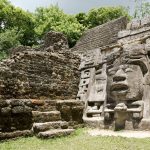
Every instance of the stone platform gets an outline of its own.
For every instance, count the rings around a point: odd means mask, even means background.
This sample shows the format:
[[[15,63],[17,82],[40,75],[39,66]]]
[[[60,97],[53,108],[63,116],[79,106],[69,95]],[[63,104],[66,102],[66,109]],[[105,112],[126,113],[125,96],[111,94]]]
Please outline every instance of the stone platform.
[[[115,121],[114,121],[110,123],[106,123],[104,120],[104,118],[96,117],[89,118],[87,117],[83,117],[83,118],[85,125],[86,126],[91,128],[104,129],[115,130],[113,131],[117,130],[115,128]],[[136,126],[136,127],[134,126],[132,121],[127,121],[125,122],[125,126],[124,130],[128,130],[129,132],[129,130],[138,131],[150,131],[150,119],[142,119]]]
[[[94,136],[110,136],[119,137],[134,138],[150,138],[150,131],[131,131],[127,130],[119,131],[116,132],[115,130],[115,132],[111,130],[104,130],[94,129],[90,129],[87,131],[89,135]]]

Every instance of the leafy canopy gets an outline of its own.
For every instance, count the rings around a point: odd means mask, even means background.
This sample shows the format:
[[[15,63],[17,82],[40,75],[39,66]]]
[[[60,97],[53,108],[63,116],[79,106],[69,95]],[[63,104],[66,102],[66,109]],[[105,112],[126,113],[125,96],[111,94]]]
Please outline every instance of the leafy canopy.
[[[10,48],[19,44],[30,46],[36,46],[42,38],[46,32],[51,31],[56,31],[64,33],[67,37],[69,42],[69,46],[71,47],[75,45],[76,41],[80,38],[83,32],[88,29],[102,24],[114,19],[118,18],[122,16],[126,16],[129,17],[127,10],[123,7],[103,7],[96,9],[91,9],[89,12],[85,13],[80,13],[76,15],[70,15],[66,14],[56,5],[54,6],[52,5],[48,7],[40,7],[36,9],[34,13],[31,13],[27,11],[22,10],[21,8],[15,7],[7,0],[0,0],[0,37],[2,38],[1,43],[1,48],[0,52],[3,48],[4,51]],[[13,37],[9,37],[10,34]]]
[[[35,31],[37,34],[40,40],[40,38],[42,38],[45,33],[51,30],[61,32],[67,35],[69,41],[69,45],[72,46],[74,45],[77,40],[78,40],[85,28],[84,28],[82,24],[80,24],[74,16],[68,15],[63,12],[57,5],[55,6],[52,5],[46,8],[43,7],[37,8],[34,15],[35,15],[35,19],[36,25]]]
[[[126,16],[129,20],[130,18],[130,17],[128,13],[128,11],[125,7],[119,6],[117,7],[103,7],[96,9],[91,9],[87,14],[83,13],[80,13],[76,15],[77,20],[82,24],[88,28],[91,28],[96,26],[101,25],[107,22],[118,18],[122,16]]]
[[[0,33],[2,33],[6,31],[4,30],[11,29],[15,28],[16,32],[22,34],[22,36],[19,40],[19,42],[23,45],[33,45],[31,44],[35,43],[35,35],[34,28],[35,26],[32,14],[26,11],[24,11],[20,8],[14,7],[9,1],[5,0],[0,0]]]

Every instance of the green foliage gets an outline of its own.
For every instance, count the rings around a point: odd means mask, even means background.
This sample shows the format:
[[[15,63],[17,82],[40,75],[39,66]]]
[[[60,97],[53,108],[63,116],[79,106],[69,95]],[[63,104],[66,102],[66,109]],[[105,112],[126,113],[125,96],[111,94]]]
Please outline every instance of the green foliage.
[[[121,6],[117,7],[103,7],[96,9],[91,9],[87,14],[83,13],[80,13],[76,15],[77,20],[86,27],[90,28],[103,24],[107,22],[118,18],[122,16],[126,16],[129,20],[130,18],[130,17],[128,13],[128,10],[125,8]]]
[[[63,12],[58,6],[52,6],[45,8],[41,7],[36,10],[35,14],[35,18],[36,26],[35,30],[37,34],[39,39],[41,39],[45,33],[51,30],[55,31],[62,32],[67,35],[69,42],[70,47],[72,47],[80,37],[85,29],[91,28],[102,24],[114,19],[118,18],[122,16],[126,16],[129,18],[130,18],[127,11],[128,10],[123,7],[103,7],[98,9],[94,9],[90,10],[87,14],[85,13],[80,13],[74,16],[68,15]]]
[[[12,29],[15,28],[17,32],[21,33],[22,35],[22,36],[19,40],[21,44],[26,45],[31,45],[35,43],[35,37],[34,26],[34,22],[32,14],[19,8],[15,7],[12,5],[6,0],[0,0],[0,33],[3,32],[8,29]]]
[[[79,38],[81,36],[82,32],[84,29],[83,25],[82,25],[78,22],[76,18],[70,15],[65,14],[58,6],[54,6],[50,5],[52,6],[45,8],[41,7],[37,9],[36,8],[35,14],[36,26],[35,30],[40,40],[42,38],[45,33],[52,30],[52,31],[56,31],[64,33],[66,35],[67,35],[70,47],[72,47]]]
[[[8,54],[4,51],[0,51],[0,62],[3,58],[4,59],[8,57]]]
[[[90,26],[89,25],[89,19],[87,14],[85,13],[79,13],[75,15],[76,18],[79,23],[86,27]]]
[[[129,17],[128,13],[126,9],[122,7],[103,7],[98,9],[94,9],[90,10],[87,14],[85,13],[80,13],[74,16],[75,15],[69,15],[64,13],[57,5],[55,6],[52,5],[46,8],[42,7],[35,9],[37,10],[33,13],[29,13],[28,11],[23,11],[22,9],[15,7],[7,0],[0,0],[0,33],[3,38],[5,34],[6,34],[11,31],[16,34],[14,41],[18,41],[20,44],[30,46],[37,45],[38,43],[42,38],[46,32],[51,31],[56,31],[64,33],[68,38],[69,44],[70,47],[74,46],[76,42],[81,36],[83,32],[87,29],[100,25],[114,19],[118,18],[122,16],[126,16]],[[11,42],[9,43],[7,42],[8,46],[7,47],[5,43],[5,47],[6,47],[10,48]],[[4,45],[3,44],[3,50],[4,48],[5,50]],[[14,30],[15,28],[15,32],[11,30]],[[19,38],[15,39],[19,36]],[[7,35],[6,38],[8,38]],[[12,35],[15,36],[14,34]]]
[[[18,46],[20,44],[19,40],[21,36],[21,34],[17,33],[18,32],[14,29],[9,30],[11,29],[9,29],[6,29],[4,32],[0,33],[0,51],[2,56],[6,54],[4,53],[8,53],[8,50],[11,48]]]

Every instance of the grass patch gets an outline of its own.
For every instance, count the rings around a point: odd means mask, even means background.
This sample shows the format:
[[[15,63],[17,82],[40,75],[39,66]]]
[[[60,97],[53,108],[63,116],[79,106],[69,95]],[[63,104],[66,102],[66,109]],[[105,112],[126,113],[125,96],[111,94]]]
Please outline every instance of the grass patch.
[[[150,150],[150,138],[138,139],[133,138],[113,137],[100,137],[102,136],[93,137],[87,134],[86,131],[88,129],[78,129],[75,133],[69,136],[65,137],[58,138],[54,139],[42,140],[35,137],[21,138],[14,140],[10,140],[5,142],[1,142],[0,145],[0,150],[109,150]]]

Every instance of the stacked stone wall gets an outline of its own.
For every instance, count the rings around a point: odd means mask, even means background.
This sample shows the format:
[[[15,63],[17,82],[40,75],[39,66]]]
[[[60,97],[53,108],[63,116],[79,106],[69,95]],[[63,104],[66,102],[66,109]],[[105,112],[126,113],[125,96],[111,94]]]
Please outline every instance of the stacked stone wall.
[[[28,99],[8,99],[6,100],[1,100],[0,103],[0,132],[9,132],[23,130],[29,130],[31,129],[34,122],[38,119],[37,116],[32,112],[60,111],[61,117],[62,120],[65,121],[69,122],[69,126],[75,127],[83,123],[82,116],[83,115],[84,103],[79,101],[73,100],[48,100]],[[52,115],[51,118],[51,120],[55,120],[56,115]]]
[[[139,41],[144,41],[146,39],[150,36],[150,17],[148,16],[149,17],[145,17],[141,19],[135,19],[131,21],[131,22],[127,24],[127,26],[126,30],[120,31],[118,34],[118,40],[119,38],[118,43],[120,44],[132,42],[132,43],[141,40]]]
[[[29,100],[18,100],[12,99],[10,100],[0,101],[0,131],[7,132],[18,130],[22,130],[31,129],[32,125],[32,108],[31,101]]]
[[[72,49],[72,51],[83,52],[94,49],[104,46],[112,44],[117,42],[117,38],[118,32],[126,28],[127,23],[127,19],[124,17],[117,19],[113,21],[111,21],[107,23],[96,27],[88,30],[88,31],[83,34],[83,35],[77,43]]]
[[[46,36],[51,36],[46,38],[46,44],[42,47],[38,49],[32,49],[24,47],[25,48],[18,48],[12,51],[10,58],[7,59],[0,62],[0,99],[9,99],[13,98],[22,99],[35,99],[33,98],[42,99],[47,99],[45,98],[54,99],[71,99],[76,98],[77,93],[78,89],[78,85],[80,76],[80,72],[78,70],[80,62],[79,56],[74,54],[69,50],[63,48],[67,48],[67,43],[64,37],[59,33],[55,33],[57,36],[57,38],[53,38],[53,41],[48,43],[48,39],[51,40],[50,38],[54,33],[49,32]],[[59,41],[58,34],[63,39]],[[53,42],[53,46],[51,46],[52,44]]]

